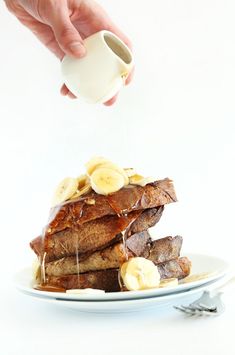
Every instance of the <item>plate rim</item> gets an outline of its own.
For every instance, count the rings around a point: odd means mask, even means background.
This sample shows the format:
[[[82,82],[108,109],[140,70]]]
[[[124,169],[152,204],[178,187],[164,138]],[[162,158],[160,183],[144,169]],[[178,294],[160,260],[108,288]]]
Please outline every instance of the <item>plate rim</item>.
[[[53,306],[60,306],[77,312],[98,314],[115,313],[137,312],[141,311],[145,309],[171,307],[175,305],[180,304],[179,302],[192,302],[194,297],[198,298],[202,293],[205,289],[213,293],[213,290],[217,289],[226,284],[226,282],[234,275],[230,273],[213,282],[208,286],[204,284],[200,286],[184,292],[170,294],[159,297],[155,297],[135,299],[120,300],[107,302],[85,301],[84,302],[67,300],[61,300],[44,297],[36,297],[36,299]]]
[[[98,294],[63,294],[55,292],[46,291],[46,292],[33,289],[30,285],[31,280],[29,280],[29,284],[27,287],[21,284],[19,280],[20,276],[22,278],[24,273],[30,274],[31,267],[26,267],[17,272],[14,276],[13,281],[17,289],[25,294],[35,297],[54,299],[66,301],[96,302],[102,302],[117,301],[139,299],[158,297],[186,292],[188,290],[192,289],[215,282],[217,280],[222,278],[225,274],[229,272],[230,265],[227,260],[217,256],[199,253],[189,253],[183,252],[189,259],[194,257],[201,258],[207,258],[216,260],[223,265],[222,270],[221,268],[213,274],[208,277],[201,280],[198,280],[176,286],[165,288],[159,288],[140,291],[117,292],[113,292]]]

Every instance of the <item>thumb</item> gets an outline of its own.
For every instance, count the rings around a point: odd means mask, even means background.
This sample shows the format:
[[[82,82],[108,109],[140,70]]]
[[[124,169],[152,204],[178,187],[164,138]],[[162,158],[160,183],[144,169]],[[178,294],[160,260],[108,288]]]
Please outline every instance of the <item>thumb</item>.
[[[76,29],[71,22],[67,9],[62,10],[61,8],[59,13],[58,10],[50,20],[50,24],[54,33],[56,39],[60,47],[66,54],[71,55],[77,57],[82,57],[86,54],[86,50],[84,46],[83,41],[79,33]]]

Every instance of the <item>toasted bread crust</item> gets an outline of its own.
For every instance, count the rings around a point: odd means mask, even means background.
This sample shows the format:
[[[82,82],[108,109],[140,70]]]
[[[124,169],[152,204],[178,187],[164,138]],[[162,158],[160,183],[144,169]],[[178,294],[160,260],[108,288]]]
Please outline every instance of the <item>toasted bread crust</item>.
[[[46,285],[55,286],[60,288],[69,289],[83,289],[88,288],[101,289],[107,292],[113,292],[120,291],[120,286],[118,280],[118,269],[109,269],[111,270],[95,271],[90,271],[90,272],[78,275],[52,276],[48,276],[46,280]]]
[[[167,237],[152,241],[148,231],[134,234],[125,241],[125,243],[122,241],[100,251],[97,251],[80,260],[80,258],[76,256],[65,257],[45,264],[45,271],[47,276],[60,276],[70,274],[84,273],[90,271],[102,270],[115,268],[119,268],[121,264],[125,262],[129,257],[142,256],[152,261],[156,264],[164,263],[179,257],[182,243],[182,237],[178,236],[174,237]],[[164,270],[163,265],[160,269]]]
[[[146,231],[139,233],[135,234],[128,238],[126,242],[121,241],[111,246],[99,251],[93,253],[85,258],[80,258],[76,256],[65,257],[45,264],[45,269],[46,275],[51,276],[59,276],[69,274],[86,273],[84,272],[92,271],[119,268],[121,264],[125,262],[129,257],[134,256],[140,256],[145,248],[147,244],[151,239],[149,233]]]
[[[50,235],[62,230],[75,227],[96,219],[109,215],[120,215],[129,213],[133,211],[162,206],[177,201],[173,183],[170,179],[166,178],[147,185],[143,187],[139,186],[134,186],[131,188],[124,188],[110,195],[105,196],[92,192],[76,201],[69,201],[61,205],[51,208],[49,221],[47,226],[44,231],[45,235]],[[92,199],[94,204],[85,203]]]
[[[46,285],[54,286],[66,289],[89,288],[102,289],[108,292],[116,292],[121,290],[118,277],[119,269],[108,269],[110,270],[95,271],[91,271],[83,274],[77,275],[51,276],[47,276]],[[191,263],[185,256],[181,258],[158,265],[158,269],[161,275],[161,279],[170,278],[182,278],[188,276],[190,271]]]
[[[114,268],[118,268],[127,258],[126,252],[122,242],[118,243],[100,251],[97,251],[92,254],[86,259],[81,261],[77,260],[76,256],[65,257],[61,259],[46,263],[45,267],[46,275],[51,276],[60,276],[68,274],[81,274],[89,271],[104,270]]]
[[[158,239],[153,241],[150,246],[149,249],[149,254],[147,255],[145,254],[147,258],[157,264],[172,260],[172,259],[176,259],[180,256],[180,252],[182,245],[183,239],[181,236],[177,236],[173,237],[172,236],[168,236],[168,237]]]
[[[79,254],[90,253],[104,248],[112,244],[121,239],[121,232],[127,232],[127,237],[134,233],[138,233],[146,229],[146,227],[151,227],[158,222],[162,214],[163,208],[162,206],[151,209],[148,209],[144,211],[134,211],[125,216],[118,217],[117,215],[107,216],[85,223],[79,227],[71,229],[67,229],[46,237],[44,238],[42,236],[38,237],[31,241],[30,246],[41,259],[46,251],[46,262],[64,257]]]
[[[180,258],[166,262],[161,264],[157,264],[158,268],[160,274],[162,279],[169,278],[176,278],[180,279],[184,278],[189,275],[191,268],[191,264],[190,260],[186,257],[180,257]]]

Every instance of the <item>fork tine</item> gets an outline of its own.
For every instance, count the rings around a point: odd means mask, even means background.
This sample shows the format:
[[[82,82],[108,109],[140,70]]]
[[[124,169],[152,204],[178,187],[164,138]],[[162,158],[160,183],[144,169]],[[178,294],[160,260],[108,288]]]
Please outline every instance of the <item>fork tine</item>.
[[[211,313],[215,313],[217,312],[217,308],[216,306],[210,307],[208,307],[200,303],[199,302],[198,308],[199,308],[203,311],[209,312]]]
[[[200,308],[193,306],[193,307],[190,305],[188,306],[180,306],[183,307],[185,309],[186,313],[193,315],[199,315],[203,312],[202,311]]]
[[[187,307],[187,308],[193,311],[203,311],[207,310],[207,307],[203,306],[204,305],[193,303],[195,304],[191,304],[185,307]]]
[[[195,311],[194,311],[188,307],[182,305],[180,306],[174,306],[175,309],[180,311],[186,314],[191,315],[195,314]]]
[[[197,309],[196,308],[189,305],[187,306],[181,305],[181,307],[187,311],[187,310],[190,311],[195,312]]]
[[[200,304],[196,305],[195,303],[192,307],[192,305],[186,306],[183,305],[179,306],[174,306],[175,309],[180,311],[188,315],[195,316],[193,315],[197,315],[200,316],[204,314],[206,315],[212,314],[216,314],[217,312],[217,308],[215,307],[205,307],[204,305]]]
[[[200,298],[199,298],[192,303],[186,306],[182,305],[178,306],[174,306],[175,309],[180,311],[188,315],[194,316],[213,315],[220,315],[225,309],[225,307],[221,299],[221,293],[217,291],[216,295],[212,297],[209,291],[204,291]]]
[[[186,309],[181,308],[181,306],[173,306],[175,309],[180,311],[184,313],[188,313],[184,310]]]

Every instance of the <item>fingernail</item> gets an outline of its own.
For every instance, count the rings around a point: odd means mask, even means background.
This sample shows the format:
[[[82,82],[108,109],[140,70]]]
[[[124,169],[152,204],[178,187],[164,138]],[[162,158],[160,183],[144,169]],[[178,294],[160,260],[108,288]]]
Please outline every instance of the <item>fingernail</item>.
[[[86,54],[86,50],[84,46],[79,42],[72,42],[69,46],[70,50],[74,53],[74,55],[81,57],[82,57]]]

